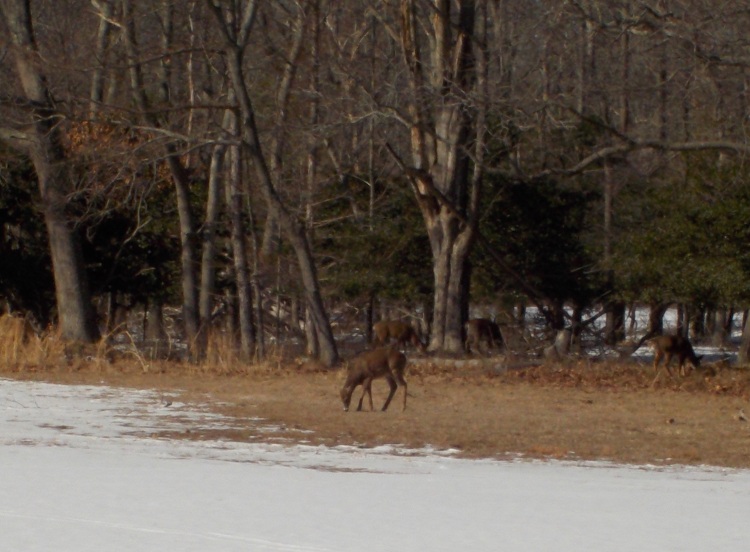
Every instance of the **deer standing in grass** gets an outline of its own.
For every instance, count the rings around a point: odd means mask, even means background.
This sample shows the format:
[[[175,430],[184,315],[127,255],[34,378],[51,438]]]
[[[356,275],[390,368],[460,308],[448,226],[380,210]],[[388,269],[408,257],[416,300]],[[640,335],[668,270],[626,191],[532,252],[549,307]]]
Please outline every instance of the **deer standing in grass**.
[[[418,348],[421,352],[425,353],[425,347],[419,338],[413,327],[409,323],[398,321],[381,321],[373,324],[373,344],[380,346],[384,346],[388,344],[391,338],[395,340],[398,348],[402,349],[409,343]]]
[[[501,347],[503,343],[503,338],[498,324],[488,319],[478,318],[469,320],[466,325],[466,334],[465,349],[467,353],[470,353],[472,344],[475,345],[477,350],[481,353],[481,342],[486,340],[488,348],[494,348],[496,344]]]
[[[695,368],[699,368],[701,356],[696,355],[689,340],[681,335],[662,335],[651,339],[650,342],[654,350],[654,368],[657,379],[659,374],[659,365],[662,359],[665,359],[665,366],[670,376],[674,378],[670,365],[672,358],[677,355],[679,363],[679,372],[680,376],[686,375],[685,366],[686,361],[689,361]]]
[[[407,383],[403,376],[407,362],[406,356],[398,350],[387,348],[379,348],[374,350],[364,352],[348,361],[347,378],[340,392],[345,412],[348,411],[354,389],[360,384],[364,388],[358,404],[357,411],[361,411],[365,394],[369,397],[370,411],[374,410],[371,390],[372,380],[380,378],[384,378],[390,386],[390,392],[383,406],[382,411],[387,409],[400,384],[404,389],[403,410],[406,410],[407,394]]]

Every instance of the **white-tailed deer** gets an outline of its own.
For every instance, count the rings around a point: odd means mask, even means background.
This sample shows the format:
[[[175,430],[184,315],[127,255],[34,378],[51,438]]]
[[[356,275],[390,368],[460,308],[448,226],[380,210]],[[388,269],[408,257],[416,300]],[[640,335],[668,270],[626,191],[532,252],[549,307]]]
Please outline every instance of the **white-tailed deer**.
[[[374,410],[371,390],[372,380],[380,378],[384,378],[390,386],[390,392],[383,406],[382,411],[387,409],[400,384],[404,389],[403,411],[406,407],[407,395],[407,383],[403,376],[407,362],[406,356],[398,350],[387,348],[379,348],[374,350],[362,353],[348,361],[346,381],[340,392],[345,412],[349,410],[353,391],[358,385],[362,385],[363,391],[358,404],[357,411],[361,411],[365,393],[369,396],[370,411]]]
[[[472,344],[475,345],[477,350],[481,352],[481,342],[486,341],[488,348],[493,348],[497,345],[502,346],[503,342],[503,338],[498,324],[491,320],[482,318],[478,318],[469,320],[466,325],[466,332],[465,349],[467,353],[470,353]]]
[[[679,372],[680,376],[686,375],[685,368],[686,361],[689,361],[695,368],[699,368],[701,356],[696,355],[689,340],[681,335],[662,335],[651,339],[650,342],[654,350],[654,369],[657,378],[659,374],[659,365],[662,359],[665,359],[665,366],[670,376],[674,378],[670,365],[672,357],[677,356],[679,363]]]
[[[425,347],[419,338],[415,330],[410,324],[400,321],[381,321],[373,324],[373,344],[380,346],[388,345],[390,339],[395,339],[398,348],[404,348],[407,342],[418,348],[421,352],[425,353]]]

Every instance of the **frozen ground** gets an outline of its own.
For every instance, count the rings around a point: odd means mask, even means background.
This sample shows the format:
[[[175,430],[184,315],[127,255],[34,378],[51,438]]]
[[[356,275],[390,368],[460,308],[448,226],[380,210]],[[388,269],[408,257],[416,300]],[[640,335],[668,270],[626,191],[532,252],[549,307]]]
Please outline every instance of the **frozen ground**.
[[[684,468],[627,467],[604,464],[575,464],[536,462],[467,461],[434,451],[401,451],[397,447],[374,450],[218,442],[190,442],[157,437],[161,430],[183,431],[200,426],[234,423],[154,393],[98,387],[64,386],[0,380],[1,433],[0,445],[0,549],[19,552],[150,551],[292,551],[296,552],[361,551],[669,551],[742,550],[750,539],[750,471]]]

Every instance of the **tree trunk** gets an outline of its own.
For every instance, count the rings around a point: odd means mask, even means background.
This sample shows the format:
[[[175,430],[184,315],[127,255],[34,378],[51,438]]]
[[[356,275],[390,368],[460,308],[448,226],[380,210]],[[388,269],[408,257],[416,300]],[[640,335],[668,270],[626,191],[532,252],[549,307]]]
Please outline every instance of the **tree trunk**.
[[[92,73],[90,96],[90,117],[94,118],[98,112],[100,106],[104,100],[105,64],[110,43],[110,38],[114,29],[112,22],[114,19],[114,4],[112,0],[103,0],[95,5],[99,11],[100,20],[97,32],[96,45],[96,61],[97,65]]]
[[[620,301],[613,301],[607,304],[607,308],[605,328],[605,342],[610,345],[614,345],[625,339],[625,320],[626,306],[624,302]]]
[[[248,261],[243,220],[243,211],[241,173],[241,154],[238,146],[232,146],[229,151],[230,157],[230,174],[227,199],[231,225],[231,236],[239,312],[240,348],[243,359],[248,360],[253,357],[255,346],[255,334],[253,320],[252,298],[248,265]]]
[[[457,18],[451,15],[451,3],[435,0],[430,8],[429,25],[424,20],[420,26],[418,11],[413,0],[401,0],[402,48],[409,74],[410,100],[409,107],[412,160],[415,168],[407,170],[425,222],[433,256],[434,300],[433,318],[431,326],[430,349],[457,353],[463,351],[462,331],[468,310],[469,276],[467,262],[476,237],[479,192],[482,181],[482,158],[485,130],[482,118],[486,112],[486,57],[480,46],[472,44],[476,40],[481,43],[484,32],[484,10],[478,16],[474,2],[459,2]],[[418,35],[421,29],[429,29],[429,54],[423,57],[421,50],[423,43]],[[476,95],[475,102],[470,108],[463,100],[464,96]],[[473,176],[469,157],[470,150],[475,157]]]
[[[373,336],[372,327],[374,323],[374,309],[375,295],[372,293],[368,295],[367,300],[364,311],[365,337],[365,343],[368,344],[372,342]]]
[[[743,367],[750,364],[750,318],[748,315],[748,311],[746,310],[743,317],[744,323],[738,354],[738,365]]]
[[[677,311],[676,334],[681,335],[687,337],[689,334],[689,310],[686,304],[680,302],[677,306]]]
[[[721,308],[717,308],[713,313],[712,319],[710,321],[710,329],[712,340],[712,345],[719,347],[723,347],[726,343],[728,337],[726,321],[728,314],[727,309]]]
[[[255,342],[256,358],[261,359],[265,358],[266,353],[265,348],[265,337],[264,333],[265,319],[263,307],[262,285],[260,278],[260,253],[258,236],[256,228],[254,212],[250,200],[250,189],[246,182],[243,187],[243,192],[245,199],[245,212],[248,218],[249,236],[251,245],[252,261],[251,259],[252,273],[250,280],[250,284],[252,291],[252,296],[251,301],[255,306],[254,340]]]
[[[166,159],[174,183],[180,230],[181,254],[181,277],[183,300],[182,308],[185,337],[191,356],[202,356],[201,343],[197,339],[200,325],[198,287],[196,274],[197,258],[195,240],[195,226],[190,201],[188,174],[180,160],[176,145],[170,142],[165,145]],[[123,28],[128,59],[133,98],[145,121],[154,128],[160,128],[160,124],[150,106],[145,89],[141,63],[138,55],[135,22],[135,14],[132,8],[131,0],[123,0],[122,5]],[[169,90],[167,61],[162,60],[158,88],[161,101],[167,106],[170,94]],[[171,47],[171,23],[172,7],[165,2],[160,5],[164,18],[164,47],[167,52]]]
[[[37,175],[42,208],[48,235],[55,286],[60,331],[62,339],[86,342],[93,342],[99,339],[95,310],[92,303],[79,237],[66,213],[67,196],[73,189],[66,170],[66,157],[60,142],[60,133],[53,101],[43,74],[33,31],[29,0],[4,0],[0,5],[0,9],[14,47],[12,51],[30,119],[25,131],[16,133],[2,132],[3,136],[14,135],[15,139],[6,139],[10,146],[18,149],[30,157]]]
[[[453,352],[461,352],[463,348],[462,333],[465,320],[465,310],[468,305],[468,283],[467,262],[474,235],[468,232],[456,232],[453,228],[456,224],[448,217],[436,217],[433,228],[440,229],[443,239],[435,238],[433,242],[434,274],[435,285],[430,345],[431,349]]]
[[[209,173],[206,215],[201,239],[203,244],[202,249],[201,278],[199,300],[199,307],[200,317],[203,322],[201,334],[205,334],[210,324],[211,315],[213,308],[213,297],[215,293],[216,228],[220,211],[223,187],[224,160],[226,152],[226,147],[222,145],[216,145],[212,152]]]

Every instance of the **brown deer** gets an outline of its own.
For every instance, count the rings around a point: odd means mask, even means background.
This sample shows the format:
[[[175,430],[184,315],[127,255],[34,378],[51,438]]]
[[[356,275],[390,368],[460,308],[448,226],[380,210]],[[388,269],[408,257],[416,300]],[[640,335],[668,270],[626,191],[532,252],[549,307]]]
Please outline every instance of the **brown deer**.
[[[700,360],[703,355],[697,356],[695,353],[689,340],[681,335],[660,335],[649,340],[654,350],[654,368],[657,378],[659,374],[659,365],[662,359],[665,359],[665,366],[670,376],[674,378],[670,365],[673,356],[677,356],[679,363],[679,372],[680,376],[686,376],[685,363],[688,359],[695,368],[700,368]]]
[[[466,332],[465,349],[467,353],[470,353],[472,344],[475,345],[477,350],[481,352],[481,342],[486,340],[488,348],[494,348],[496,344],[501,347],[503,343],[503,338],[498,324],[491,320],[482,318],[478,318],[469,320],[466,325]]]
[[[403,410],[406,410],[407,394],[407,383],[403,376],[407,362],[406,356],[398,350],[387,348],[379,348],[362,353],[348,361],[347,378],[340,392],[345,412],[349,410],[353,391],[358,385],[362,385],[363,391],[358,404],[357,411],[361,411],[365,394],[369,397],[370,411],[374,410],[371,389],[372,380],[380,378],[385,378],[390,387],[390,392],[383,406],[382,411],[387,409],[400,384],[404,389]]]
[[[418,348],[423,354],[426,350],[424,344],[422,343],[413,327],[408,323],[400,321],[385,321],[376,322],[373,326],[373,343],[377,346],[383,346],[388,345],[390,339],[395,339],[398,349],[402,349],[409,343]]]

